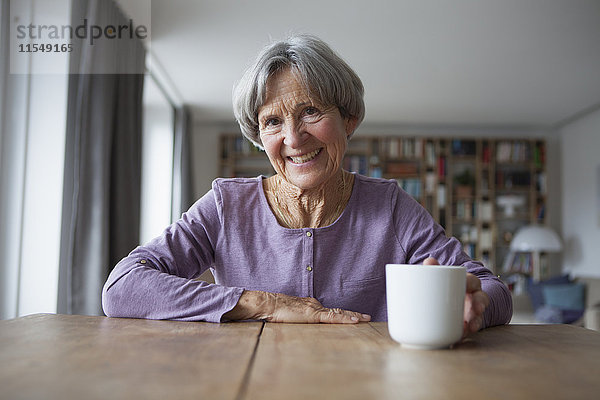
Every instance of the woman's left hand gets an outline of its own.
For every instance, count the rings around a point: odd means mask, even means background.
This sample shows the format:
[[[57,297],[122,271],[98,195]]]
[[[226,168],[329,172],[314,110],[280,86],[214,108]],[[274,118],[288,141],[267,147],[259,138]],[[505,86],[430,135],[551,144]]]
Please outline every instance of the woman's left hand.
[[[489,297],[481,288],[481,282],[476,276],[470,273],[467,273],[466,282],[466,291],[464,307],[463,337],[464,337],[471,333],[476,332],[483,326],[483,315],[485,310],[489,304]],[[439,265],[438,261],[434,258],[429,257],[422,263],[425,265]]]

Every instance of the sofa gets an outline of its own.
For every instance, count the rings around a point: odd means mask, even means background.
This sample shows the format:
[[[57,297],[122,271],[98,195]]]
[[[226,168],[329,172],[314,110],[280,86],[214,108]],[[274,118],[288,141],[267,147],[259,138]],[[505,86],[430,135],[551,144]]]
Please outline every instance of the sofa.
[[[600,331],[600,278],[582,278],[572,279],[567,275],[557,276],[535,284],[530,278],[525,285],[527,289],[513,292],[513,303],[514,311],[511,323],[521,324],[542,323],[567,323],[585,327],[593,330]]]
[[[585,310],[583,318],[583,327],[590,329],[600,331],[600,278],[578,278],[577,281],[584,284],[586,289],[585,298]]]

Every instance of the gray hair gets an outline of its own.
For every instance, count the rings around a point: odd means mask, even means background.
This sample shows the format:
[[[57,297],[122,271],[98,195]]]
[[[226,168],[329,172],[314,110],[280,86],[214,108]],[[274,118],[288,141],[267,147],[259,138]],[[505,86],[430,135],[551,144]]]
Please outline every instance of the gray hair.
[[[269,77],[286,68],[292,68],[311,96],[315,96],[318,101],[326,105],[337,106],[343,118],[356,118],[357,122],[356,127],[361,123],[364,117],[365,109],[363,98],[364,90],[361,80],[345,61],[338,56],[327,44],[317,37],[308,35],[298,35],[290,37],[286,40],[273,43],[265,47],[258,56],[254,64],[249,67],[234,89],[233,94],[233,107],[235,117],[240,126],[243,135],[258,147],[262,148],[259,134],[258,111],[264,103],[266,96],[266,87]]]

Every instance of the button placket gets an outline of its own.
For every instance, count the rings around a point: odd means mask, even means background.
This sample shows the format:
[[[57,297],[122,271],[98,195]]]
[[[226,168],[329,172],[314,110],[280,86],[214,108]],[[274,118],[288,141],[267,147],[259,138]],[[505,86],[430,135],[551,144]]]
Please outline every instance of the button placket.
[[[314,297],[313,281],[314,273],[313,254],[314,256],[314,232],[311,230],[306,230],[304,234],[304,250],[303,258],[302,262],[304,267],[304,271],[302,272],[304,276],[303,281],[303,285],[305,288],[305,295],[309,297]]]

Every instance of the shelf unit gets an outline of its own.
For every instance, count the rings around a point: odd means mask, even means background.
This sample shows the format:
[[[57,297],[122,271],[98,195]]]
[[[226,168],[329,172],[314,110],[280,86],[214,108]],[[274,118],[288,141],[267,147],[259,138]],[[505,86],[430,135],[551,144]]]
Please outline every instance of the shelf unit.
[[[239,134],[222,134],[220,137],[220,155],[219,176],[227,178],[234,177],[255,177],[259,175],[271,176],[275,173],[265,153],[257,148]]]
[[[343,165],[344,169],[369,176],[396,180],[401,187],[423,205],[438,223],[444,227],[448,236],[455,236],[462,242],[465,252],[497,273],[505,273],[500,269],[508,252],[508,245],[517,229],[531,223],[545,223],[546,191],[545,153],[546,144],[543,139],[449,138],[439,137],[374,136],[356,136],[349,142]],[[221,177],[272,175],[274,172],[264,152],[259,151],[239,135],[226,134],[221,136]]]

